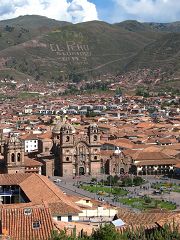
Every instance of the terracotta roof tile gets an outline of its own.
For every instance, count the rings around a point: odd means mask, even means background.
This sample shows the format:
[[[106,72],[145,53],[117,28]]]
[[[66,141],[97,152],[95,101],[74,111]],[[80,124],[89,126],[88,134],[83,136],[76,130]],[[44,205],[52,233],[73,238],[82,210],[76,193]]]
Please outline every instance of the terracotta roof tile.
[[[46,177],[38,174],[33,173],[17,174],[19,173],[15,174],[0,174],[0,185],[16,185],[20,186],[21,190],[25,193],[30,202],[34,203],[39,203],[39,204],[45,201],[49,204],[50,208],[55,209],[56,207],[64,213],[68,213],[70,212],[76,214],[82,210],[74,203],[62,192],[58,186],[57,186]],[[59,214],[61,213],[60,211]]]
[[[25,214],[25,208],[24,207],[20,208],[13,207],[9,208],[8,206],[3,206],[3,208],[0,208],[0,212],[3,232],[6,232],[9,237],[10,235],[10,239],[17,240],[30,240],[34,239],[41,240],[48,240],[51,235],[51,231],[53,230],[53,224],[51,216],[50,209],[47,207],[43,205],[40,205],[36,206],[29,206],[28,208],[32,212],[28,215]],[[39,228],[33,228],[33,223],[37,222],[38,221],[40,223]]]

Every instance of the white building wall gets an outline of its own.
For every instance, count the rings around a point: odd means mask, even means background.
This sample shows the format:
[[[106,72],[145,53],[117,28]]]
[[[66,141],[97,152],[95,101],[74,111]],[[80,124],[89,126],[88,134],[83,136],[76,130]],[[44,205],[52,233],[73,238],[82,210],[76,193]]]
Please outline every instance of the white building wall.
[[[79,221],[79,216],[72,216],[72,221]]]
[[[31,152],[38,151],[38,140],[37,139],[33,139],[31,140],[25,140],[25,152]]]
[[[61,221],[64,222],[68,222],[68,216],[64,216],[58,215],[61,216]],[[72,216],[72,221],[75,221],[73,222],[78,221],[79,221],[79,216]],[[52,218],[56,221],[58,221],[58,216]]]
[[[79,213],[79,217],[114,217],[115,215],[115,213],[116,215],[118,211],[117,210],[112,208],[106,209],[105,209],[102,207],[99,207],[96,209],[89,210],[91,209],[82,210],[82,213]]]

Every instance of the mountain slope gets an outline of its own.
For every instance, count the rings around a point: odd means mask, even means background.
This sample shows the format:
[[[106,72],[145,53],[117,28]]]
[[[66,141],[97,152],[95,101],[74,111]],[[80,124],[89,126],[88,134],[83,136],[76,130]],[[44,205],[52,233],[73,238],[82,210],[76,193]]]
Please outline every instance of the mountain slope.
[[[173,72],[178,71],[176,70],[180,68],[180,62],[179,64],[180,58],[180,33],[169,33],[152,43],[144,47],[132,60],[126,67],[126,70],[136,69],[138,63],[138,67],[141,68],[147,67],[150,68],[163,68],[163,70],[169,72]]]
[[[44,33],[54,30],[66,25],[70,24],[71,23],[58,21],[44,17],[35,15],[30,15],[26,16],[20,16],[20,17],[8,20],[0,21],[0,50],[19,44],[32,39],[32,38],[43,34]]]
[[[19,17],[7,20],[0,21],[0,27],[4,27],[7,25],[14,26],[18,26],[26,28],[35,29],[41,28],[41,27],[45,26],[50,29],[54,28],[55,27],[59,27],[72,24],[64,21],[59,21],[42,16],[36,15],[26,15],[24,16],[19,16]]]
[[[115,24],[110,24],[99,21],[94,21],[77,24],[73,24],[65,22],[61,22],[43,17],[39,16],[24,16],[17,18],[0,22],[0,69],[15,69],[16,72],[26,74],[22,76],[30,76],[37,80],[58,81],[62,81],[65,79],[69,79],[75,82],[106,73],[121,73],[145,67],[155,69],[160,68],[169,74],[174,73],[179,74],[180,70],[179,58],[180,44],[180,33],[178,33],[180,27],[180,23],[163,24],[147,23],[140,23],[136,21],[127,21]]]
[[[125,64],[143,47],[155,40],[159,34],[155,36],[153,32],[151,34],[151,38],[149,37],[150,33],[146,36],[141,33],[129,31],[117,25],[113,25],[103,22],[97,21],[88,22],[74,25],[69,25],[61,27],[36,37],[29,41],[24,42],[14,46],[9,47],[1,51],[0,53],[3,58],[7,60],[6,65],[27,74],[32,75],[38,79],[48,79],[59,80],[63,78],[62,73],[68,75],[72,73],[90,75],[94,73],[97,74],[102,74],[106,72],[115,72],[123,70]]]

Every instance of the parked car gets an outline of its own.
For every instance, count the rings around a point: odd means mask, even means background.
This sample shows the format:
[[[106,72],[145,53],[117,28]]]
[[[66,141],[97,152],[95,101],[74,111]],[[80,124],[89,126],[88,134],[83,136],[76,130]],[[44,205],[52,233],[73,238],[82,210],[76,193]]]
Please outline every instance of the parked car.
[[[60,179],[54,179],[53,181],[56,183],[62,182],[62,180]]]
[[[153,194],[157,195],[158,194],[162,194],[162,192],[157,190],[153,191]]]
[[[169,180],[168,176],[164,175],[165,176],[160,177],[161,180]]]

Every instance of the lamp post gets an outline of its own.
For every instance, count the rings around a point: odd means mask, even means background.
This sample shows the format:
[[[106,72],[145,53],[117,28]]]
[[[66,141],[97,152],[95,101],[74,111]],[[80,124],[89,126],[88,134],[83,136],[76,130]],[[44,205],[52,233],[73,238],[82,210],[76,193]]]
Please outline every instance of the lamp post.
[[[102,178],[103,182],[103,188],[104,186],[104,181],[105,169],[104,162],[102,168],[103,180]]]
[[[97,172],[96,174],[96,199],[97,197]]]

